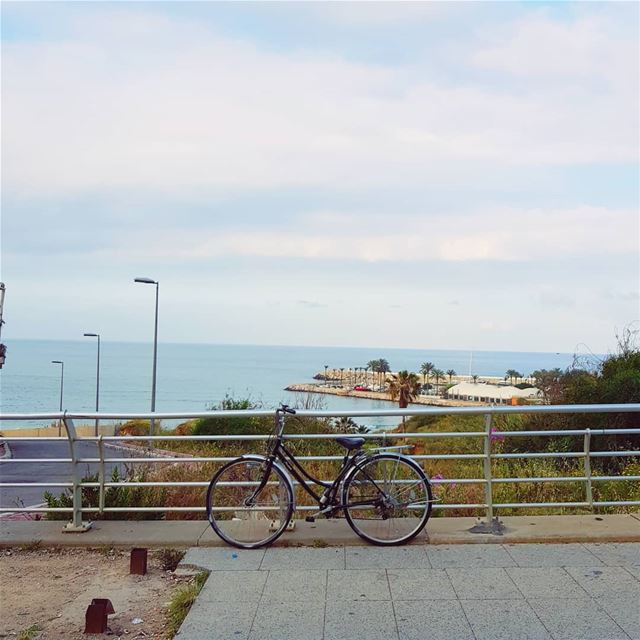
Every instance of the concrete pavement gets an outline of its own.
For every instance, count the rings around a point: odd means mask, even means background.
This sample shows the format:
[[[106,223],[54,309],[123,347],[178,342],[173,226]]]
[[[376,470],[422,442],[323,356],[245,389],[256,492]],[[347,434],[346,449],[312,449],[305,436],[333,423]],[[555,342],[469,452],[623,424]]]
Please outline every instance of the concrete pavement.
[[[442,544],[586,542],[640,542],[640,514],[617,514],[611,515],[533,516],[514,516],[501,518],[506,528],[503,535],[475,534],[468,532],[478,520],[469,517],[447,518],[435,517],[429,520],[425,532],[419,535],[413,544]],[[93,546],[99,545],[165,547],[225,546],[204,520],[184,521],[96,521],[87,533],[62,533],[62,521],[9,521],[0,518],[0,546],[22,545],[39,539],[45,545]],[[313,524],[298,520],[294,531],[284,533],[274,546],[281,547],[325,544],[331,546],[360,546],[365,544],[348,526],[344,519],[320,520]]]
[[[391,548],[372,547],[282,548],[248,551],[225,548],[190,548],[181,565],[183,570],[207,569],[212,572],[176,637],[180,640],[290,640],[640,640],[640,543],[575,543],[571,544],[415,545]]]
[[[48,463],[47,458],[62,459],[70,459],[70,451],[68,441],[24,441],[17,439],[10,442],[12,456],[8,458],[0,460],[0,474],[4,483],[14,482],[19,483],[56,482],[69,483],[72,476],[72,463]],[[0,507],[9,508],[23,505],[28,506],[42,504],[44,492],[48,490],[56,495],[64,491],[64,487],[0,487]],[[98,458],[98,450],[95,442],[84,442],[80,440],[76,444],[80,458]],[[115,458],[130,457],[137,452],[105,444],[106,456]],[[97,473],[98,463],[83,463],[81,467],[83,475]],[[107,463],[104,468],[109,477],[115,466],[122,468],[121,464]],[[36,459],[38,462],[19,462],[20,459]]]

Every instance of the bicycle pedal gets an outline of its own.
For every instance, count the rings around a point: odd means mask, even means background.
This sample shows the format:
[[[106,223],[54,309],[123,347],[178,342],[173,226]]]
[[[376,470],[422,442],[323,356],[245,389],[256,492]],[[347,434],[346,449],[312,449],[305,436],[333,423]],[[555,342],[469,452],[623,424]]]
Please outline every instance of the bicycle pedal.
[[[311,516],[306,516],[305,519],[306,522],[310,523],[314,523],[315,521],[315,517]]]

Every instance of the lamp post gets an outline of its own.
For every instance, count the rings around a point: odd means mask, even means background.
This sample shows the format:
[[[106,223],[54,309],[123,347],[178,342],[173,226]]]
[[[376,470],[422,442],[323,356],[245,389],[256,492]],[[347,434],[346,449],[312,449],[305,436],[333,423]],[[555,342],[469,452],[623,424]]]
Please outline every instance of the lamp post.
[[[59,411],[62,412],[63,408],[63,398],[64,376],[64,361],[55,360],[50,363],[62,365],[61,366],[60,391]],[[61,435],[61,420],[59,420],[58,427],[58,437],[62,436]]]
[[[97,357],[96,380],[96,401],[95,405],[96,413],[98,413],[99,409],[99,396],[100,374],[100,334],[94,333],[83,333],[84,337],[93,337],[97,338]],[[94,432],[94,436],[97,437],[99,432],[99,421],[96,417]]]
[[[327,373],[328,365],[325,364],[324,366],[325,374],[324,378],[325,386],[329,386],[328,385]]]
[[[157,348],[158,326],[158,310],[159,288],[159,282],[148,278],[135,278],[134,282],[139,283],[155,285],[156,289],[155,302],[155,313],[154,336],[153,358],[152,379],[151,406],[151,412],[155,413],[156,383],[157,361]],[[150,421],[150,434],[152,437],[155,433],[155,420],[153,417]],[[153,441],[149,441],[149,446],[153,447]]]

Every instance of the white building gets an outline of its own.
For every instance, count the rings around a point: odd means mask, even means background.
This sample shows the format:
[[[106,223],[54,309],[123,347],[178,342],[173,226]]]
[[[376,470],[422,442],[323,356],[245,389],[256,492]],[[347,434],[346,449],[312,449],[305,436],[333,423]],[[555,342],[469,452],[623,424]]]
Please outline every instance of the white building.
[[[512,404],[512,399],[526,399],[532,401],[541,400],[542,394],[540,390],[535,388],[520,389],[514,386],[508,385],[496,385],[485,383],[478,383],[462,382],[448,388],[446,396],[451,399],[500,404]]]

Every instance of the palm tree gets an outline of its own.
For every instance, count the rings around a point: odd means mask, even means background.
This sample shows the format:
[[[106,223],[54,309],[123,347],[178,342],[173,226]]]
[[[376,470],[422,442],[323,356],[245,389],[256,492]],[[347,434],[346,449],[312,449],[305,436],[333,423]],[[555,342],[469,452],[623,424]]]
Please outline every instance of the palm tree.
[[[428,381],[428,378],[433,371],[436,365],[430,362],[426,362],[421,365],[420,372],[423,376],[423,384],[426,385]]]
[[[380,360],[372,360],[367,363],[367,368],[371,369],[372,374],[375,374],[379,369]],[[375,386],[375,375],[372,375],[372,381]]]
[[[407,407],[409,403],[416,399],[421,387],[418,375],[414,373],[403,370],[392,376],[389,381],[389,391],[390,395],[393,400],[398,400],[399,404],[399,408],[403,409]],[[403,431],[404,427],[405,418],[403,415]]]
[[[344,375],[344,367],[341,367],[340,370],[341,374],[340,377],[340,381],[341,387],[344,386],[343,379]]]
[[[516,376],[517,378],[518,373],[517,371],[513,369],[510,369],[506,371],[506,374],[509,378],[511,383],[513,384],[513,381]]]
[[[387,360],[382,357],[379,361],[379,370],[381,377],[380,386],[384,387],[386,383],[386,373],[391,371],[390,366]]]
[[[456,375],[456,371],[452,369],[450,369],[445,373],[447,374],[449,378],[449,382],[451,383],[452,379],[453,378],[451,377]]]
[[[439,380],[445,377],[445,372],[440,369],[434,369],[433,373],[435,377],[436,381],[436,394],[440,393],[439,392]]]
[[[475,375],[475,373],[472,377],[473,383],[477,383],[478,379],[478,375]]]

